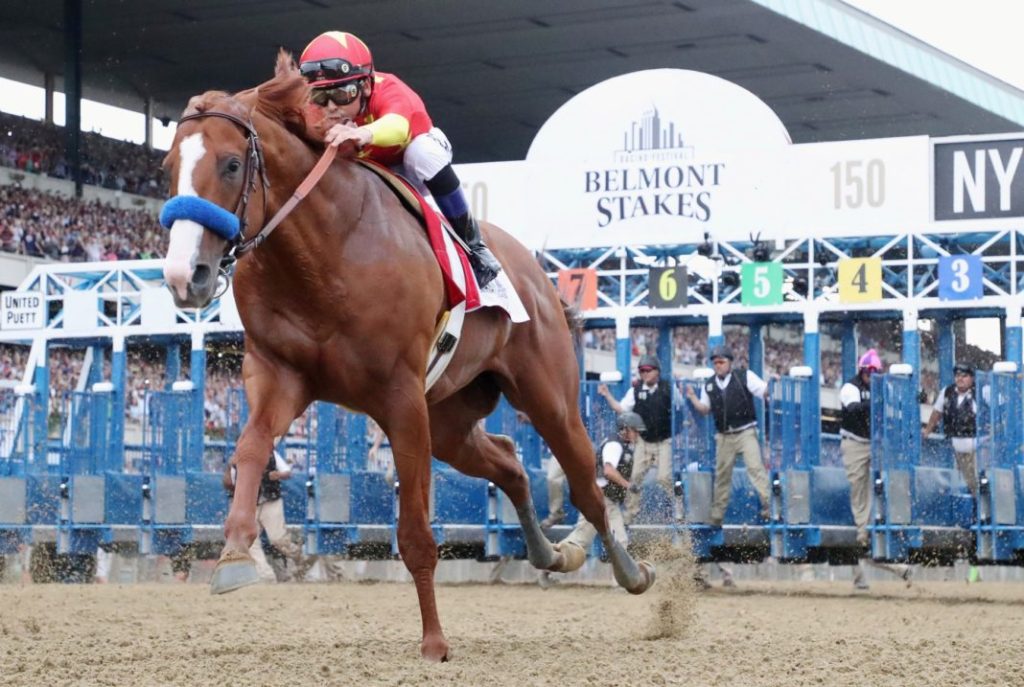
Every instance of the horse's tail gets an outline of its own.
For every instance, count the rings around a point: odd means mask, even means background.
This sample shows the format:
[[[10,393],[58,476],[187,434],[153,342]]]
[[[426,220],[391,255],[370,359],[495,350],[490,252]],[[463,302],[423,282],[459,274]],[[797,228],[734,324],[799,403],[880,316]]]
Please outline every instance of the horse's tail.
[[[564,299],[560,298],[564,316],[573,340],[577,350],[582,350],[583,318],[579,310],[576,306],[569,303]]]

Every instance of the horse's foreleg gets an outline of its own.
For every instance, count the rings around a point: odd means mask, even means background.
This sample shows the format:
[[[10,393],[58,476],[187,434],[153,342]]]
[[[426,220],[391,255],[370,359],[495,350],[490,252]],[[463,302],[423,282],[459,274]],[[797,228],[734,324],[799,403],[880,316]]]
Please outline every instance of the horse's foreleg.
[[[259,528],[255,516],[258,493],[263,471],[268,457],[273,449],[273,437],[266,428],[250,421],[242,432],[232,462],[237,471],[232,501],[224,524],[225,544],[211,580],[211,593],[218,594],[232,591],[259,581],[259,577],[253,560],[248,550],[259,534]]]
[[[430,442],[426,406],[421,391],[418,396],[412,394],[392,404],[388,417],[381,425],[391,442],[399,483],[399,515],[397,529],[397,541],[400,554],[414,581],[421,612],[422,630],[421,655],[428,660],[447,661],[449,647],[439,621],[434,588],[434,575],[437,562],[437,547],[429,524]]]
[[[291,422],[307,404],[297,381],[279,370],[273,370],[253,354],[247,353],[243,369],[251,411],[250,418],[242,432],[230,464],[237,468],[231,504],[224,526],[225,544],[211,581],[211,593],[224,593],[258,582],[254,561],[247,551],[259,533],[255,513],[262,474],[273,449],[273,437],[285,435]]]

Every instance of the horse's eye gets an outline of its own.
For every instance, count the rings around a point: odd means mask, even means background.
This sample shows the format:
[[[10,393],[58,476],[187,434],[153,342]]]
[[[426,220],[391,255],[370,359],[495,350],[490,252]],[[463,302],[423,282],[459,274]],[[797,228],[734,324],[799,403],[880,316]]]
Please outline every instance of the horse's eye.
[[[236,158],[232,158],[228,163],[226,169],[227,172],[232,174],[237,172],[241,167],[241,162]]]

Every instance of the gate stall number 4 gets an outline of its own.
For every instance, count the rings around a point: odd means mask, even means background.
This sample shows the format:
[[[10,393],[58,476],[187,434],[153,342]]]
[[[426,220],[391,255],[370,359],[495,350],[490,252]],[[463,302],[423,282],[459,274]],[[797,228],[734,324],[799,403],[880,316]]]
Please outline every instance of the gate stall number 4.
[[[847,303],[856,303],[878,301],[882,299],[882,260],[876,256],[868,258],[852,258],[840,260],[838,264],[838,281],[840,302]]]
[[[983,269],[981,257],[977,255],[940,256],[938,265],[939,281],[938,291],[940,300],[968,300],[981,298],[983,294]]]

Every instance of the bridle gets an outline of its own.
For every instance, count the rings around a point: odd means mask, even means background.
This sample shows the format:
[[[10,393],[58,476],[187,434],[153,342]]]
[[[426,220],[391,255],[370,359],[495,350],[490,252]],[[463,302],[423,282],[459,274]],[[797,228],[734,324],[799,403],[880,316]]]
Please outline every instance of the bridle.
[[[249,238],[245,238],[248,221],[247,214],[250,197],[257,188],[258,182],[262,182],[263,198],[263,216],[266,216],[270,184],[267,176],[261,141],[251,121],[226,112],[211,110],[189,114],[180,118],[179,125],[186,121],[210,117],[217,117],[228,120],[242,129],[247,139],[247,152],[245,157],[243,186],[234,214],[239,223],[239,230],[220,262],[220,273],[229,283],[231,269],[238,258],[260,246],[276,228],[317,183],[330,165],[337,153],[337,147],[328,146],[320,159],[288,200],[278,211],[271,220],[264,225],[257,234]]]
[[[256,189],[258,180],[262,182],[263,194],[263,211],[265,217],[267,205],[267,191],[270,186],[266,173],[261,141],[258,134],[251,122],[229,113],[217,111],[204,111],[186,115],[180,118],[179,125],[183,122],[210,117],[217,117],[228,120],[242,129],[245,134],[247,142],[247,151],[244,163],[244,179],[241,193],[233,214],[238,218],[240,229],[229,249],[220,261],[222,271],[234,263],[237,258],[261,244],[266,238],[262,231],[251,239],[244,239],[248,223],[247,213],[250,196]]]

